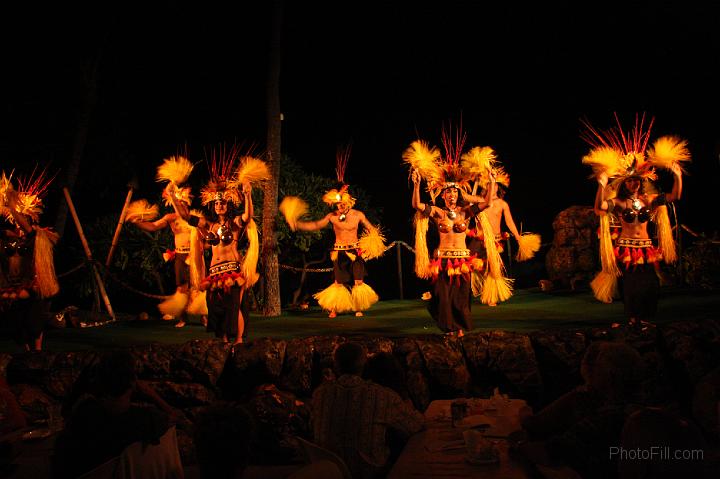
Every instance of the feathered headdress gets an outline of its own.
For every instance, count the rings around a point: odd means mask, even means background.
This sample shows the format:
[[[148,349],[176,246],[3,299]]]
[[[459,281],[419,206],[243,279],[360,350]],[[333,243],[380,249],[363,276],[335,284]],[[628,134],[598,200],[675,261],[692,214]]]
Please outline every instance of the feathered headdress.
[[[612,181],[612,186],[616,187],[628,177],[635,176],[647,181],[653,181],[657,179],[655,168],[671,169],[674,164],[681,165],[691,159],[685,140],[672,136],[665,136],[658,139],[648,148],[651,130],[654,123],[654,118],[650,119],[645,128],[646,118],[644,112],[642,116],[636,114],[634,127],[629,131],[624,131],[617,115],[615,113],[616,126],[607,130],[599,130],[595,128],[586,120],[582,120],[586,129],[580,136],[593,147],[591,151],[583,157],[582,162],[592,167],[595,177],[605,172]]]
[[[46,193],[49,186],[53,179],[48,177],[45,169],[38,171],[37,165],[30,175],[26,177],[16,177],[17,186],[16,193],[16,211],[32,219],[34,223],[39,223],[39,217],[43,210],[43,203],[42,199]],[[13,190],[12,181],[12,173],[8,176],[3,172],[0,178],[0,206],[3,214],[9,222],[14,224],[15,220],[7,207],[7,200],[6,196],[8,192]]]
[[[186,182],[193,169],[192,163],[188,160],[186,156],[178,155],[164,159],[163,163],[157,169],[156,181],[161,182],[168,181],[172,183],[176,186],[175,191],[175,196],[177,200],[183,202],[189,206],[192,202],[191,187],[178,187]],[[167,207],[172,205],[170,198],[166,197],[164,192],[164,202]]]
[[[433,203],[444,189],[454,187],[466,193],[470,191],[470,180],[480,179],[483,174],[487,176],[490,169],[494,165],[496,157],[495,152],[489,147],[475,147],[463,154],[463,150],[466,140],[466,134],[457,130],[454,135],[450,132],[451,128],[442,128],[442,139],[445,155],[443,156],[438,148],[429,146],[427,142],[420,140],[414,141],[403,153],[403,160],[419,173],[426,182]]]
[[[207,185],[201,189],[201,203],[206,205],[218,200],[232,201],[236,205],[241,203],[240,189],[244,183],[256,184],[270,178],[270,173],[266,163],[250,154],[242,154],[240,146],[234,145],[228,149],[224,146],[212,150],[209,162],[209,169],[211,178]]]
[[[239,149],[235,144],[227,149],[224,145],[217,148],[213,148],[210,153],[210,157],[206,158],[210,175],[210,181],[201,190],[200,196],[202,205],[205,206],[217,200],[231,201],[237,205],[240,201],[240,196],[236,188],[232,184],[232,178],[240,156]]]
[[[193,195],[191,193],[191,187],[183,187],[181,188],[176,188],[174,193],[176,200],[184,203],[188,206],[190,206],[192,202]],[[163,201],[166,207],[172,207],[172,202],[170,198],[166,194],[164,190],[163,195]]]
[[[335,188],[328,190],[322,197],[323,201],[330,206],[333,206],[339,203],[346,203],[352,208],[357,200],[348,193],[349,186],[344,181],[346,168],[350,157],[351,146],[337,148],[336,157],[336,177],[339,184],[341,185],[339,189]]]

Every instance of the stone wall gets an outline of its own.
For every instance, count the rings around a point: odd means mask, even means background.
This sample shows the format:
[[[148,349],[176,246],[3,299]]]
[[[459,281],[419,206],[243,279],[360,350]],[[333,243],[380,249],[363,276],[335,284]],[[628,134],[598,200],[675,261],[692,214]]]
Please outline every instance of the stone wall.
[[[550,280],[563,287],[574,287],[577,281],[588,282],[599,268],[597,230],[600,223],[591,206],[572,206],[558,213],[553,222],[553,229],[554,233],[552,245],[545,256],[546,269]]]
[[[495,386],[513,397],[524,398],[537,409],[580,383],[580,362],[586,348],[593,340],[624,341],[636,348],[645,360],[644,398],[649,404],[689,403],[695,385],[720,366],[720,321],[681,321],[637,333],[623,329],[589,329],[542,331],[525,334],[502,331],[478,332],[458,339],[437,335],[391,338],[368,336],[317,336],[287,340],[259,339],[240,346],[232,355],[228,346],[213,340],[197,340],[179,345],[154,345],[130,349],[140,364],[139,378],[150,381],[164,399],[185,414],[186,422],[179,435],[184,459],[192,462],[191,429],[196,410],[219,399],[240,400],[254,411],[260,421],[266,461],[291,460],[294,453],[289,437],[294,434],[309,437],[310,399],[313,391],[330,372],[334,347],[346,341],[358,341],[365,345],[370,355],[381,351],[394,353],[405,369],[410,398],[418,409],[424,410],[431,400],[464,396],[488,396]],[[41,352],[12,355],[0,354],[0,374],[5,374],[22,407],[34,421],[47,417],[48,407],[63,401],[82,372],[100,356],[94,350],[66,353]]]

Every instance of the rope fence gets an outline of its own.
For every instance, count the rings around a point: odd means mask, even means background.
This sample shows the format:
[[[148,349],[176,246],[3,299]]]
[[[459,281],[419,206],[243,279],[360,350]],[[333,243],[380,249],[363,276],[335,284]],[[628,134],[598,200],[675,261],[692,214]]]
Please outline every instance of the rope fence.
[[[323,268],[308,268],[296,267],[288,265],[280,264],[279,268],[295,272],[311,272],[316,273],[333,272],[333,267]],[[394,241],[387,246],[383,252],[383,254],[397,245],[401,245],[414,254],[416,250],[406,243],[402,241],[398,240],[399,241]]]
[[[169,295],[162,295],[149,293],[139,290],[120,278],[102,263],[93,259],[84,261],[72,268],[62,273],[57,274],[57,278],[64,278],[92,264],[102,269],[107,276],[116,283],[123,288],[138,295],[152,299],[163,300],[167,299]],[[295,272],[324,273],[333,272],[333,267],[319,268],[306,268],[293,266],[280,263],[279,267],[284,270]],[[414,255],[416,250],[407,243],[400,240],[396,240],[387,245],[383,253],[387,252],[393,248],[397,248],[399,254],[401,246]],[[689,234],[695,238],[701,239],[712,244],[720,244],[720,240],[716,240],[710,239],[694,231],[685,225],[681,224],[680,227]],[[543,247],[551,243],[543,243]],[[402,271],[398,270],[401,277]]]

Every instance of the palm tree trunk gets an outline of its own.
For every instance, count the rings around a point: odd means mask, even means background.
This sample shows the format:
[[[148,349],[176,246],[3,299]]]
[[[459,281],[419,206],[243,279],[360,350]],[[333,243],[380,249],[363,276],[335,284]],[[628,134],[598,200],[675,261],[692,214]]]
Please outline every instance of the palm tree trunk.
[[[272,28],[269,52],[269,63],[266,95],[267,107],[267,160],[271,175],[271,179],[265,183],[264,188],[262,234],[262,253],[265,282],[265,302],[263,310],[263,316],[279,316],[281,312],[276,224],[278,213],[278,189],[280,169],[281,149],[281,116],[279,87],[281,63],[282,4],[282,0],[274,0],[272,8]]]
[[[98,76],[98,69],[102,55],[98,54],[86,71],[84,76],[85,92],[85,96],[79,112],[78,120],[78,124],[75,136],[72,155],[66,169],[63,183],[60,187],[65,187],[71,193],[72,193],[80,168],[81,162],[87,141],[88,134],[90,127],[92,115],[97,102]],[[67,219],[68,209],[67,203],[63,201],[58,206],[55,222],[55,230],[62,238]]]

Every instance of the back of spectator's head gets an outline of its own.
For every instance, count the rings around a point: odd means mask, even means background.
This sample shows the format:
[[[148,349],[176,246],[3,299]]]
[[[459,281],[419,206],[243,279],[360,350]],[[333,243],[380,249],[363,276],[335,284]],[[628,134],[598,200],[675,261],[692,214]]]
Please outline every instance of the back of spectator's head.
[[[97,395],[101,397],[111,397],[116,398],[121,396],[133,387],[137,378],[136,371],[136,362],[133,356],[127,350],[118,350],[105,353],[100,359],[96,369],[95,385]]]
[[[367,379],[386,387],[392,389],[404,398],[408,397],[405,372],[399,360],[391,353],[379,352],[368,359],[365,367],[364,374]]]
[[[604,342],[600,341],[593,341],[587,348],[584,354],[581,362],[580,371],[582,378],[588,384],[591,380],[596,361]]]
[[[658,408],[645,408],[630,414],[624,425],[621,438],[621,445],[624,449],[647,452],[647,458],[634,460],[620,461],[619,466],[621,479],[631,478],[636,479],[658,479],[684,477],[701,478],[708,477],[704,455],[707,449],[707,445],[698,427],[686,419],[671,412]],[[668,457],[660,456],[660,451],[666,451]],[[681,453],[684,457],[674,456]],[[652,450],[656,453],[651,455]]]
[[[240,477],[249,463],[250,449],[255,433],[254,422],[252,417],[245,408],[238,405],[221,403],[207,407],[198,414],[195,422],[194,441],[198,465],[203,479],[227,479]]]
[[[335,366],[339,375],[348,374],[361,375],[365,366],[366,358],[365,348],[361,344],[353,342],[349,342],[339,345],[336,349],[334,355]]]
[[[712,439],[716,440],[720,439],[720,366],[703,377],[699,379],[695,386],[692,401],[692,413],[694,418],[705,433]]]
[[[636,350],[625,343],[613,342],[603,342],[593,367],[590,384],[611,402],[626,402],[632,400],[638,392],[641,381],[643,365],[642,358]]]

